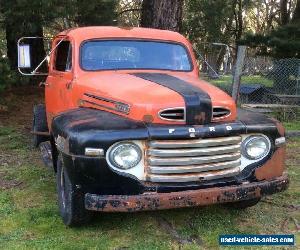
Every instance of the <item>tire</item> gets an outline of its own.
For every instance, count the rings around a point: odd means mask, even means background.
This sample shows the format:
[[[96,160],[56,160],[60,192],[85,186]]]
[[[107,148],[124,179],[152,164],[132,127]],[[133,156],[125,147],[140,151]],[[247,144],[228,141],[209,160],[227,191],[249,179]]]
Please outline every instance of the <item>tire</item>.
[[[224,204],[226,207],[236,209],[245,209],[249,207],[255,206],[260,200],[260,198],[254,198],[256,199],[245,200],[236,202],[228,203]]]
[[[60,214],[62,218],[65,225],[72,227],[79,226],[85,224],[90,220],[92,212],[85,209],[84,204],[84,194],[75,188],[71,182],[68,174],[64,165],[61,154],[60,156],[59,154],[57,162],[57,182],[58,202]]]
[[[32,131],[35,132],[49,132],[47,122],[45,105],[41,104],[37,104],[39,105],[35,105],[33,109],[33,114]],[[32,138],[33,147],[38,147],[40,143],[50,140],[48,136],[45,136],[33,134],[33,140]]]

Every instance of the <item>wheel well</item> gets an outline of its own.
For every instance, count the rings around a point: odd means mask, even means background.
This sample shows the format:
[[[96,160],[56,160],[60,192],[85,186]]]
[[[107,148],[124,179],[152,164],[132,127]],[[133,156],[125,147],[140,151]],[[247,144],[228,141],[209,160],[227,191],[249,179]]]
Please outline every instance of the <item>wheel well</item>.
[[[40,144],[44,142],[49,141],[49,136],[41,133],[44,132],[45,132],[45,134],[49,131],[47,123],[46,112],[45,105],[43,104],[38,104],[33,106],[33,112],[32,127],[33,135],[32,139],[33,147],[37,148]]]

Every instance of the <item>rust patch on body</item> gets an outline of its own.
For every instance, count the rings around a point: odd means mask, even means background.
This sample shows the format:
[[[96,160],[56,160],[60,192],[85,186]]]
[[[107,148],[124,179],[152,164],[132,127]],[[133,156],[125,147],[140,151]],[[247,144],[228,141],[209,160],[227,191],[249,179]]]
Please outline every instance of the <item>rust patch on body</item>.
[[[284,127],[279,121],[274,118],[270,118],[275,124],[277,128],[278,132],[280,135],[281,136],[285,136],[285,129]]]
[[[197,125],[198,124],[203,124],[205,120],[206,116],[206,113],[204,112],[200,112],[199,114],[195,115],[194,119]]]
[[[286,174],[271,181],[264,181],[225,187],[219,187],[168,193],[149,193],[138,195],[106,195],[86,194],[85,199],[85,205],[86,209],[107,212],[131,212],[151,210],[156,210],[176,208],[200,206],[219,203],[224,203],[244,200],[256,198],[285,190],[288,186],[288,178]]]
[[[285,168],[286,149],[285,145],[276,150],[271,158],[263,165],[255,170],[255,175],[258,180],[269,180],[273,179],[282,175]]]
[[[73,126],[84,124],[89,123],[95,122],[96,120],[97,119],[93,117],[91,118],[78,120],[72,121],[66,126],[70,128]]]
[[[148,114],[147,114],[143,116],[143,121],[147,123],[152,123],[154,119],[152,115]]]
[[[55,115],[55,114],[51,112],[47,112],[46,114],[47,118],[47,122],[49,130],[50,132],[51,130],[52,120],[54,119]]]

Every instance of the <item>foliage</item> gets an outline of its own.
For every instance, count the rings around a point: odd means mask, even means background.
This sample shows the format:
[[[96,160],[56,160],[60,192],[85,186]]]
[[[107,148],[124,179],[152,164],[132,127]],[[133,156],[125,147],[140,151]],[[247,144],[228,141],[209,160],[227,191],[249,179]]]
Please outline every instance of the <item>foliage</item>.
[[[248,0],[218,0],[214,1],[206,0],[187,0],[185,7],[185,17],[183,21],[184,32],[209,64],[218,72],[225,55],[225,47],[219,44],[235,45],[235,41],[240,38],[247,27],[245,27],[245,20],[247,16],[242,14],[252,8],[252,2]],[[206,67],[204,63],[203,70],[206,71]],[[212,43],[218,43],[219,45],[214,44]]]
[[[230,4],[231,0],[218,0],[214,1],[206,0],[190,0],[186,2],[185,11],[185,18],[183,22],[183,30],[184,32],[202,55],[209,63],[212,67],[218,71],[224,52],[220,54],[220,48],[212,47],[211,43],[217,42],[219,43],[230,44],[232,40],[232,34],[231,29],[233,24],[234,16],[232,11],[232,7]],[[202,70],[206,71],[205,64]]]
[[[266,33],[259,33],[255,34],[251,33],[246,34],[244,38],[239,42],[242,44],[248,45],[253,47],[257,47],[258,54],[269,55],[275,58],[300,58],[300,39],[299,41],[300,33],[300,0],[292,0],[290,1],[282,1],[280,7],[280,17],[279,26],[273,29]]]
[[[110,25],[114,25],[117,17],[115,10],[116,6],[118,2],[117,0],[86,1],[82,1],[78,0],[77,3],[77,16],[76,20],[79,26],[85,26],[104,25],[108,26]]]
[[[296,13],[296,2],[299,10],[299,0],[288,0],[284,1],[274,0],[263,1],[257,0],[217,0],[213,1],[207,0],[184,0],[182,23],[183,28],[182,32],[187,36],[207,60],[218,71],[226,51],[219,46],[211,46],[213,42],[223,43],[233,46],[246,35],[245,43],[255,47],[259,46],[258,51],[263,54],[269,54],[277,58],[290,57],[299,57],[299,22],[291,23],[292,13]],[[141,18],[143,0],[97,0],[91,1],[69,0],[60,1],[56,0],[0,0],[0,55],[7,54],[12,69],[16,68],[16,42],[19,37],[26,35],[52,36],[60,31],[77,26],[96,25],[117,25],[116,20],[122,25],[137,26]],[[40,58],[44,55],[44,51],[40,51]],[[174,12],[169,11],[170,19]],[[157,0],[156,2],[165,3],[166,1]],[[144,0],[144,7],[146,2],[154,2]],[[181,4],[182,0],[175,1]],[[182,20],[178,20],[179,25]]]
[[[9,63],[7,58],[0,58],[0,92],[9,87],[15,86],[19,86],[33,84],[36,82],[36,79],[33,79],[29,77],[25,77],[21,75],[20,74],[17,70],[11,70],[9,64]]]
[[[4,58],[6,55],[6,45],[5,32],[1,29],[1,25],[0,27],[0,58]]]
[[[186,6],[184,25],[184,30],[186,34],[187,34],[191,41],[196,42],[208,43],[211,42],[223,42],[228,43],[229,41],[230,33],[228,29],[231,27],[233,21],[232,8],[230,5],[231,1],[229,0],[218,0],[214,1],[204,0],[187,1]]]
[[[275,58],[300,58],[300,39],[299,41],[300,33],[300,21],[297,22],[278,27],[278,28],[272,31],[268,35],[256,34],[257,35],[248,34],[244,37],[246,38],[241,41],[241,44],[245,44],[252,47],[257,47],[258,54],[263,55],[267,55],[271,56]]]
[[[121,26],[139,26],[140,22],[141,13],[142,7],[142,1],[140,0],[129,0],[131,1],[125,0],[119,0],[116,10],[118,14],[118,25]]]
[[[12,72],[7,71],[7,59],[4,64],[0,63],[6,66],[1,66],[8,76],[0,76],[1,80],[0,84],[3,88],[17,82],[12,80],[16,78],[12,76],[17,67],[17,54],[16,45],[19,38],[25,36],[35,36],[39,37],[48,36],[52,36],[61,31],[76,26],[103,25],[112,25],[116,17],[115,7],[118,2],[117,0],[99,0],[91,1],[69,0],[62,1],[54,0],[0,0],[0,56],[7,55],[10,68]],[[35,47],[32,65],[36,65],[44,58],[45,54],[44,46],[40,39],[31,42]]]
[[[11,71],[9,65],[8,60],[4,58],[0,58],[0,91],[2,90],[6,87],[12,85],[16,82],[17,77],[14,71]]]

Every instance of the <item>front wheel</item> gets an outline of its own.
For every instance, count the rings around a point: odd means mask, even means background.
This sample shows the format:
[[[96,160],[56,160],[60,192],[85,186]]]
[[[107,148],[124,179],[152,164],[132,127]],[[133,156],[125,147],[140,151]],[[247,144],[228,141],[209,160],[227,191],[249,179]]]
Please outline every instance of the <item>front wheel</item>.
[[[65,225],[70,226],[78,226],[86,223],[90,220],[91,216],[91,212],[85,209],[84,204],[84,194],[75,188],[72,184],[63,162],[61,154],[59,156],[57,162],[57,185],[58,199],[60,214],[62,218]]]

